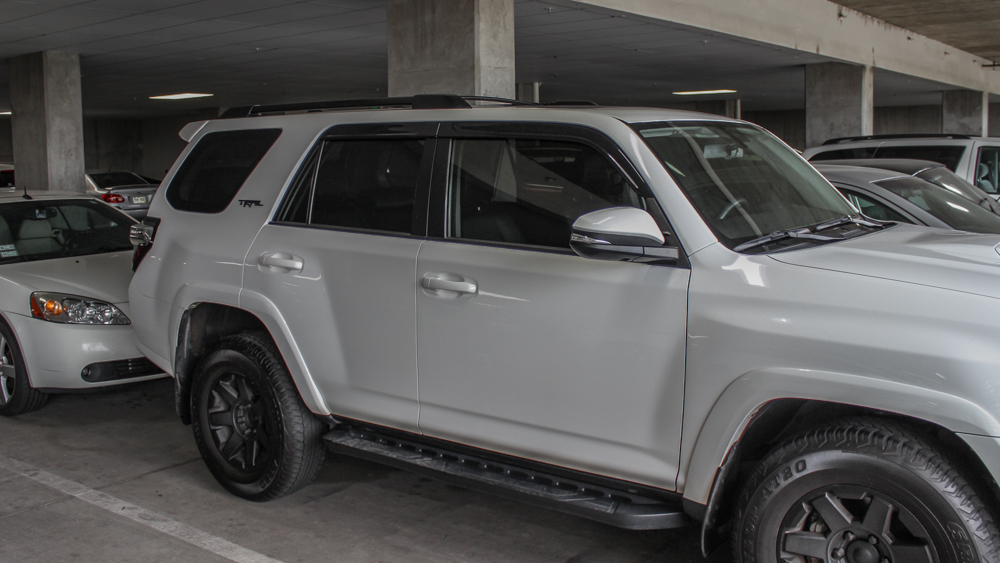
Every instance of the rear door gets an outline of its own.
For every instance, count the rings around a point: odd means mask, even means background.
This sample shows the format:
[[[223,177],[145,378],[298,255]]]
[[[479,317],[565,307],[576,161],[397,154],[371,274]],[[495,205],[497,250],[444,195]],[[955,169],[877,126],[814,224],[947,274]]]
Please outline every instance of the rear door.
[[[273,221],[263,227],[248,255],[244,289],[266,296],[282,314],[314,384],[333,414],[413,431],[417,430],[417,387],[414,330],[414,271],[417,253],[426,229],[426,200],[435,124],[359,125],[334,127],[318,142],[300,168]]]
[[[429,225],[431,237],[420,249],[417,267],[417,355],[420,379],[420,429],[425,434],[568,467],[674,488],[676,478],[683,396],[686,315],[689,269],[591,260],[579,257],[568,248],[571,223],[581,214],[611,206],[637,206],[659,214],[651,194],[621,155],[611,159],[612,143],[591,130],[550,124],[443,125],[436,170]]]

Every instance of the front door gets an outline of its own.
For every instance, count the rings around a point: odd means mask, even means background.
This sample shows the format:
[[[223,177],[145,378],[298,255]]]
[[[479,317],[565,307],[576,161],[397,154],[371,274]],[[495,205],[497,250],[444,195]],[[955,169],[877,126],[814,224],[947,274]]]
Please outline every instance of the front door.
[[[569,250],[570,225],[577,216],[603,207],[656,205],[629,178],[621,166],[590,143],[532,137],[461,139],[440,142],[450,163],[443,196],[431,199],[446,210],[442,236],[422,244],[417,263],[417,353],[421,410],[418,424],[424,434],[571,468],[675,488],[683,399],[687,288],[691,272],[685,268],[598,261],[579,257]]]
[[[342,416],[413,431],[417,428],[417,382],[414,331],[414,266],[426,223],[424,218],[426,195],[430,155],[424,149],[433,142],[420,137],[367,137],[354,126],[350,133],[332,134],[320,141],[297,174],[273,222],[263,228],[249,252],[243,287],[268,297],[283,314],[313,381],[331,412]],[[381,126],[380,133],[393,132],[392,128]]]

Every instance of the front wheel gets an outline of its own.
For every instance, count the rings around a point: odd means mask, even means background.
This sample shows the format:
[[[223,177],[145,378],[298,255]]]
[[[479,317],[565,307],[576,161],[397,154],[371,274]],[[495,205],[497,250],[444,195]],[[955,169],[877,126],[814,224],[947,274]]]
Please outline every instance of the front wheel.
[[[311,482],[321,467],[325,452],[321,442],[323,424],[305,407],[279,354],[266,334],[248,333],[224,339],[200,361],[193,383],[191,397],[192,429],[202,457],[216,480],[231,493],[252,501],[272,500],[295,491]]]
[[[797,436],[769,454],[750,475],[739,497],[733,532],[733,552],[736,563],[1000,563],[1000,537],[993,519],[976,492],[937,449],[913,433],[891,423],[864,419],[844,421]]]
[[[32,387],[28,379],[26,367],[19,347],[12,330],[4,323],[0,321],[0,416],[10,416],[19,415],[39,409],[47,402],[48,395]]]

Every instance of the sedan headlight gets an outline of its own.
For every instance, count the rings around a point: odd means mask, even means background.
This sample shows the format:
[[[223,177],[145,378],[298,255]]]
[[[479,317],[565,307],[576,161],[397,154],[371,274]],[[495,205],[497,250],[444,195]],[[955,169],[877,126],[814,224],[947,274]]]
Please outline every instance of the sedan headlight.
[[[129,325],[130,321],[124,313],[113,304],[98,300],[74,295],[44,292],[35,292],[30,295],[30,305],[32,316],[38,318],[53,322],[71,324],[108,325]]]

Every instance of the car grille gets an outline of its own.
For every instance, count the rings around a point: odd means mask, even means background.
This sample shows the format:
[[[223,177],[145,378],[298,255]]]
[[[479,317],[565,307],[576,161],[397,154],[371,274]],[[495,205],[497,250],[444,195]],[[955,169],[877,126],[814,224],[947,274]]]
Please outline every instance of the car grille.
[[[81,373],[83,380],[90,383],[135,378],[163,373],[161,369],[144,357],[90,364],[83,369]]]

